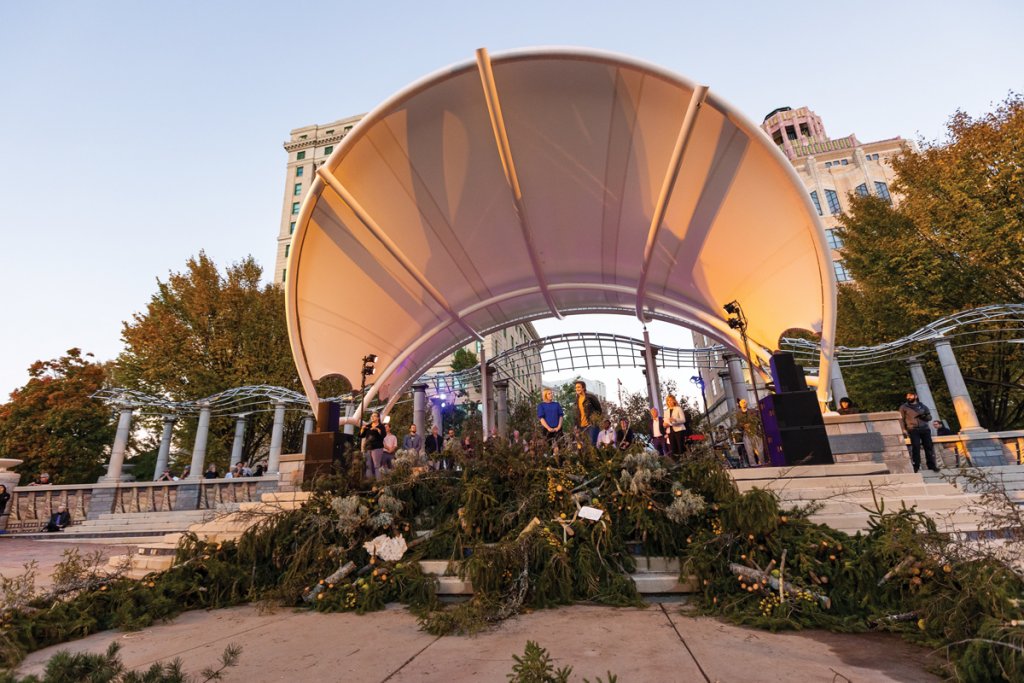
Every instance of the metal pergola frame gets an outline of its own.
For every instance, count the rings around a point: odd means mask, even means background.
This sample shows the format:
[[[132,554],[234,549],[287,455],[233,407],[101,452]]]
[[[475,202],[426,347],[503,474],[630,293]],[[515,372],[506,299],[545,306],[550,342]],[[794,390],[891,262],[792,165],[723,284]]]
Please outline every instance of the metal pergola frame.
[[[1024,343],[1024,338],[1010,340],[1002,339],[976,339],[980,335],[998,332],[1024,335],[1024,304],[995,304],[967,310],[940,318],[897,340],[873,346],[850,347],[842,346],[835,347],[835,360],[844,368],[872,365],[908,358],[918,354],[914,351],[923,344],[932,343],[942,339],[950,340],[953,347],[962,347],[1001,343]],[[819,345],[814,341],[786,337],[781,340],[780,349],[794,353],[800,361],[815,361],[819,352]]]

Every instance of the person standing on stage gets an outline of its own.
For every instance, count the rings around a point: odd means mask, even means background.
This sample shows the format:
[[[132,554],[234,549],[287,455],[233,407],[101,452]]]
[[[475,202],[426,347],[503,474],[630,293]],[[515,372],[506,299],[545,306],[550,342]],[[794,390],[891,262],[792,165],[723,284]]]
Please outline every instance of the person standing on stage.
[[[659,455],[667,455],[669,451],[666,441],[665,421],[661,419],[657,408],[650,408],[650,423],[652,444]]]
[[[586,383],[578,379],[575,383],[577,418],[577,425],[581,431],[585,432],[592,446],[596,445],[602,409],[600,401],[595,395],[586,391]]]
[[[560,435],[562,430],[564,416],[564,412],[560,403],[553,400],[553,391],[546,387],[543,391],[543,401],[537,406],[537,416],[541,426],[543,435],[550,441],[557,439]]]
[[[380,420],[379,412],[373,411],[369,423],[364,423],[359,436],[365,440],[366,464],[366,478],[379,479],[383,473],[382,469],[384,456],[383,443],[385,435],[385,430]]]
[[[763,436],[759,411],[749,409],[747,399],[738,399],[738,409],[735,414],[736,427],[742,431],[742,442],[746,460],[749,466],[751,458],[754,466],[759,466],[763,464]]]
[[[666,408],[665,421],[671,454],[675,456],[682,456],[686,449],[687,426],[685,413],[674,395],[670,394],[666,397]]]

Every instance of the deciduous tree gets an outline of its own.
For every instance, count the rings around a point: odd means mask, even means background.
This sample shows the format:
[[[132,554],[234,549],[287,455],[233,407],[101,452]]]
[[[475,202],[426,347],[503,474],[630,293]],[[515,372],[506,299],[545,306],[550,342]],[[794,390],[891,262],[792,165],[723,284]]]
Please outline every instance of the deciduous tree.
[[[891,189],[902,197],[898,208],[877,197],[853,197],[851,214],[843,218],[839,234],[845,243],[844,259],[856,283],[840,289],[838,342],[845,345],[867,345],[896,339],[942,316],[988,304],[1024,302],[1024,96],[1011,95],[992,112],[975,119],[960,111],[949,120],[945,142],[924,145],[921,152],[907,151],[891,162],[897,175]],[[1019,344],[988,343],[957,348],[957,355],[983,425],[994,430],[1024,425],[1024,352]],[[891,409],[909,381],[904,368],[847,372],[849,383],[865,407]],[[929,378],[947,416],[953,414],[932,350],[925,348]],[[969,341],[1003,342],[1020,334],[1008,328]]]
[[[124,324],[122,337],[126,347],[117,360],[113,379],[119,384],[178,401],[200,399],[237,386],[268,384],[301,391],[289,346],[282,291],[275,285],[261,283],[262,269],[251,256],[228,267],[223,274],[203,251],[187,261],[185,271],[170,273],[165,281],[160,280],[145,310]],[[226,465],[233,437],[234,419],[224,418],[212,420],[207,461]],[[265,452],[269,445],[272,417],[268,411],[250,417],[244,450],[246,460]],[[286,450],[297,450],[301,443],[301,421],[294,414],[286,430]],[[191,448],[197,424],[192,420],[180,420],[176,437],[185,449]]]
[[[29,369],[30,379],[25,385],[11,393],[9,401],[0,407],[0,457],[17,458],[25,461],[18,468],[24,481],[34,479],[41,471],[49,473],[53,482],[62,484],[94,482],[103,471],[106,457],[113,440],[115,428],[111,409],[91,395],[105,386],[106,374],[104,366],[92,360],[92,354],[83,354],[79,348],[71,348],[64,356],[51,360],[34,362]]]

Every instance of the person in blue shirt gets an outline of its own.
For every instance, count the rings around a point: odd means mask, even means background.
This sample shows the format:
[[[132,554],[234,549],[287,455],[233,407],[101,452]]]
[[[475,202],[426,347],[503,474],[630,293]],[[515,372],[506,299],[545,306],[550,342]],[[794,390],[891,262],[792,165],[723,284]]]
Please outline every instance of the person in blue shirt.
[[[560,403],[553,400],[553,394],[551,389],[544,389],[543,394],[543,401],[537,406],[537,414],[544,436],[550,441],[558,438],[561,433],[564,415],[564,412]]]

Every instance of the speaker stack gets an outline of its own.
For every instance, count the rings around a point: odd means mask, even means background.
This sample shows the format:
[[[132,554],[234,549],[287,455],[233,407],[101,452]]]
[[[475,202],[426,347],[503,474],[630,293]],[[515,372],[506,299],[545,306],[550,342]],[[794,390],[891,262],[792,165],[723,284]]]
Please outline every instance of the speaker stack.
[[[770,366],[777,393],[763,398],[759,406],[769,459],[773,466],[817,465],[834,463],[816,393],[808,389],[802,369],[796,363],[791,353],[776,352],[772,355]]]
[[[340,405],[332,402],[321,402],[318,407],[317,416],[317,425],[320,431],[308,434],[306,438],[306,449],[303,476],[304,481],[308,482],[319,476],[326,476],[333,472],[335,464],[344,467],[344,454],[353,442],[353,437],[338,431],[340,419]]]

